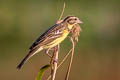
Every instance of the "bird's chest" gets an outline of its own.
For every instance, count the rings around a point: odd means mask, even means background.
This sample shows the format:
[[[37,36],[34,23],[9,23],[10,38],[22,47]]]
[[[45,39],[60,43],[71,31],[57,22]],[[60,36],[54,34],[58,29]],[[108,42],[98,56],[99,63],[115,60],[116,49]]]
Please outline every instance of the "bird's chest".
[[[53,42],[49,44],[53,44],[49,47],[53,47],[59,44],[68,36],[69,32],[69,30],[68,29],[72,30],[70,29],[72,29],[72,25],[71,27],[70,24],[67,30],[67,28],[65,28],[60,31],[56,32],[56,34],[59,34],[60,32],[61,36],[52,41]],[[61,33],[61,31],[62,31],[62,32]]]
[[[73,25],[68,24],[67,28],[63,30],[62,38],[64,38],[65,39],[68,35],[70,31],[68,30],[71,30],[73,26]]]
[[[64,30],[60,37],[56,39],[51,43],[49,44],[53,44],[49,47],[53,47],[59,44],[68,36],[69,32],[68,30]]]

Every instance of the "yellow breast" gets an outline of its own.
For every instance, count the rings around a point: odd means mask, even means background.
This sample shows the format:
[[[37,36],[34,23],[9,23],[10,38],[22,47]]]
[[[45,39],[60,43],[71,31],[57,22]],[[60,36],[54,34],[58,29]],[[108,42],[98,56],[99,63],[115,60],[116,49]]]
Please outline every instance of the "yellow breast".
[[[58,38],[53,41],[49,44],[48,43],[48,47],[47,45],[46,48],[50,48],[54,47],[59,44],[67,37],[69,33],[68,29],[66,29],[63,31],[63,35],[62,33],[61,37]],[[73,26],[73,25],[68,24],[68,28],[71,30]]]
[[[56,39],[52,42],[49,44],[47,45],[50,45],[45,48],[50,48],[54,47],[59,44],[68,36],[69,32],[68,30],[64,30],[63,34],[61,35],[62,36]]]

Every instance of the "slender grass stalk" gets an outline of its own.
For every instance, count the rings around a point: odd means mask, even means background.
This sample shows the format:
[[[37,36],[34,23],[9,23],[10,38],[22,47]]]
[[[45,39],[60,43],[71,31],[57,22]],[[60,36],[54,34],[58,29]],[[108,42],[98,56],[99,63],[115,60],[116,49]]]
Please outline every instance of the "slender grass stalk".
[[[65,61],[71,52],[72,50],[71,48],[68,53],[65,55],[63,59],[58,66],[57,69],[61,68],[60,67]],[[50,74],[47,79],[48,80],[51,78],[51,74]]]
[[[65,1],[64,3],[61,15],[60,15],[59,19],[60,21],[64,13],[65,7]]]
[[[74,49],[75,45],[72,37],[70,39],[72,43],[72,52],[70,61],[67,72],[65,79],[66,80],[70,79],[69,78],[71,68],[73,60],[74,54]]]
[[[51,74],[51,80],[55,80],[57,68],[58,63],[55,61],[53,61],[53,68]],[[59,44],[58,44],[55,49],[55,51],[53,55],[55,56],[53,56],[55,60],[58,60],[59,48]]]

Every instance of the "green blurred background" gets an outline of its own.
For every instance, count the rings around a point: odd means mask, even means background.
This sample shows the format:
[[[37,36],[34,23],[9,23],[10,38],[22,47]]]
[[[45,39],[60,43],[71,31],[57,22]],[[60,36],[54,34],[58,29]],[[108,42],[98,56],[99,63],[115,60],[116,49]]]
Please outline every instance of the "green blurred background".
[[[70,75],[70,80],[120,80],[120,1],[118,0],[66,0],[66,8],[64,13],[64,17],[68,15],[74,15],[78,17],[85,23],[81,25],[81,26],[83,30],[80,35],[78,44],[76,46],[74,59],[71,72]],[[44,31],[50,27],[55,24],[56,21],[59,17],[60,16],[64,0],[0,0],[0,80],[34,80],[40,68],[44,65],[49,63],[50,59],[46,54],[45,56],[44,51],[43,51],[31,58],[24,66],[20,71],[16,70],[16,67],[26,54],[27,54],[29,46],[34,42],[36,38],[40,36]],[[66,39],[61,45],[61,51],[59,55],[59,61],[61,61],[63,57],[68,51],[71,47],[71,42],[70,44],[69,39]],[[58,71],[57,74],[56,80],[63,80],[66,72],[69,59],[68,59]],[[46,76],[43,78],[46,79]]]

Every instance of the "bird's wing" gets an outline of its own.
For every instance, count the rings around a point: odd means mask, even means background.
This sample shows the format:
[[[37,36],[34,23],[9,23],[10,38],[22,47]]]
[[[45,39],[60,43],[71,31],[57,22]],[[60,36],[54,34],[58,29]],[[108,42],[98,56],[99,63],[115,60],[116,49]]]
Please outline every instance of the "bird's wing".
[[[43,49],[43,48],[40,46],[45,45],[51,42],[57,38],[60,37],[64,28],[62,28],[63,26],[61,23],[60,24],[56,24],[52,27],[49,29],[44,33],[34,42],[30,48],[30,51],[29,52],[17,67],[19,70],[27,60],[34,55]]]
[[[43,45],[47,44],[59,37],[60,37],[63,32],[62,33],[63,29],[62,26],[63,28],[63,24],[56,24],[53,26],[44,33],[34,42],[30,48],[30,50],[34,49],[39,46],[39,47]]]

